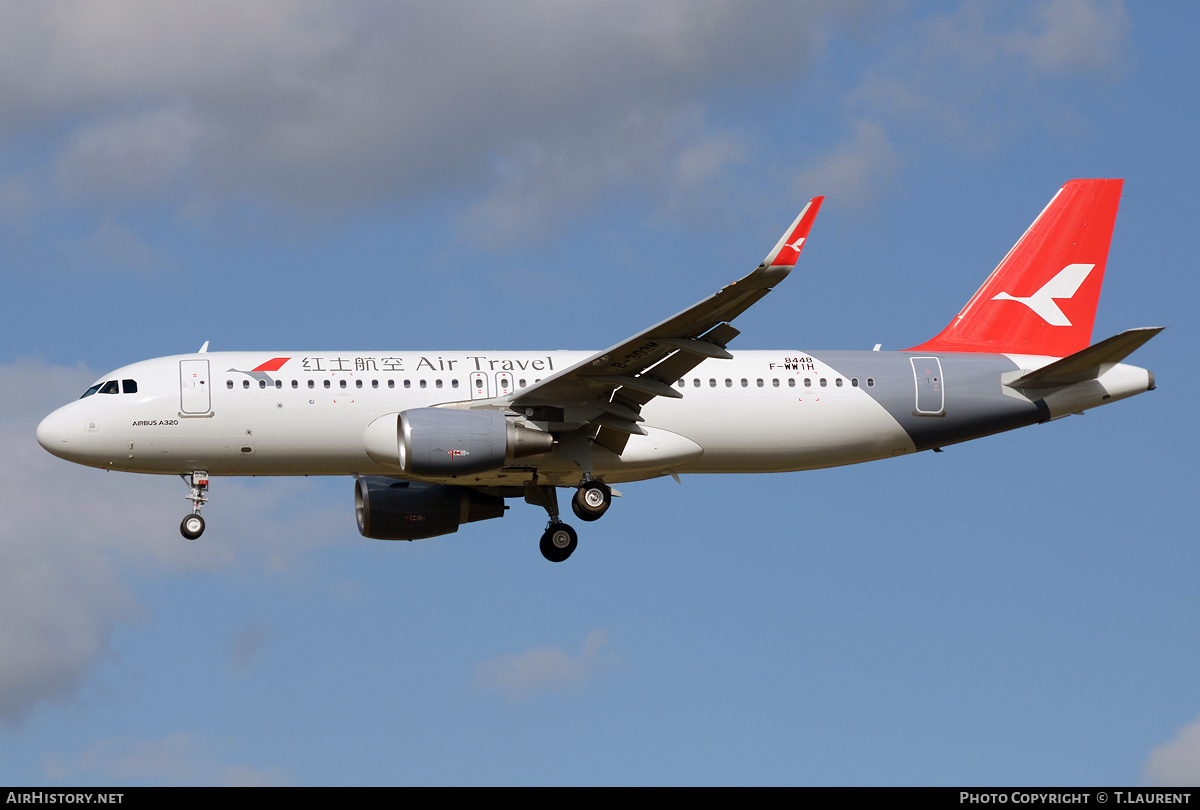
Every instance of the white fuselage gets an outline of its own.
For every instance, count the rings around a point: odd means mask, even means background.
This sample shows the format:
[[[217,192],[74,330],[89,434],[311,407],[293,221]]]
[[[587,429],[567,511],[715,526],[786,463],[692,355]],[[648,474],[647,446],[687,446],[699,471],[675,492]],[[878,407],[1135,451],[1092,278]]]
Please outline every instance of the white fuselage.
[[[207,353],[159,358],[128,365],[105,376],[88,394],[50,414],[38,428],[38,441],[55,455],[89,466],[142,473],[183,474],[202,469],[213,475],[386,475],[468,486],[524,486],[536,476],[543,485],[575,486],[580,476],[578,457],[554,451],[515,460],[494,470],[441,478],[405,475],[395,462],[395,414],[433,406],[465,407],[473,401],[508,396],[591,356],[588,352],[554,352],[269,354],[264,352]],[[610,484],[682,473],[780,472],[844,465],[906,454],[1046,420],[1137,394],[1154,386],[1151,374],[1134,366],[1110,364],[1098,378],[1031,396],[1002,385],[1003,375],[1044,365],[1054,358],[955,353],[744,351],[729,359],[705,360],[672,386],[683,398],[655,397],[641,409],[643,435],[631,435],[619,456],[597,443],[589,446],[591,472]],[[552,425],[530,421],[533,430],[554,430]]]
[[[41,424],[38,440],[64,459],[107,469],[172,474],[204,469],[214,475],[304,475],[399,474],[397,469],[370,458],[364,446],[364,432],[378,417],[411,409],[512,393],[591,355],[585,352],[407,353],[211,353],[158,358],[119,368],[100,381],[135,381],[137,393],[95,393],[62,407]],[[632,435],[621,457],[597,446],[593,458],[596,474],[616,483],[676,473],[776,472],[847,464],[911,452],[915,444],[887,411],[842,373],[799,351],[746,351],[729,360],[707,360],[676,385],[683,399],[656,398],[643,409],[645,436]],[[543,481],[576,482],[579,468],[548,454],[521,461],[537,467]],[[529,475],[521,467],[456,479],[455,484],[518,485]],[[804,369],[789,360],[804,358]]]

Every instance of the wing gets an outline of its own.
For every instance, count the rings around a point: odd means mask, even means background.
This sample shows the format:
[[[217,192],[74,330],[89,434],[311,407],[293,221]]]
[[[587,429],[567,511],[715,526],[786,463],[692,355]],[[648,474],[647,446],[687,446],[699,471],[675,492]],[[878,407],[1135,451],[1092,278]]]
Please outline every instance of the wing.
[[[620,455],[630,434],[642,434],[640,409],[655,397],[682,398],[674,383],[707,358],[731,359],[725,347],[740,332],[729,323],[763,297],[792,271],[824,197],[812,198],[756,270],[678,314],[610,348],[507,397],[490,400],[490,407],[503,407],[526,414],[532,421],[545,423],[554,431],[583,430],[595,434],[595,441]]]

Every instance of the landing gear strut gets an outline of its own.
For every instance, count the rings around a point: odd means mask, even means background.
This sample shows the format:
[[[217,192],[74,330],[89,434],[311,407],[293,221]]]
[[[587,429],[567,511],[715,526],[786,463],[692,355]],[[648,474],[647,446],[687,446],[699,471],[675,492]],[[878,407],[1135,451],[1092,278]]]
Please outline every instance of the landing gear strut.
[[[185,497],[193,502],[193,511],[182,520],[180,530],[184,538],[191,540],[199,538],[205,529],[205,523],[200,514],[201,509],[207,501],[207,492],[209,485],[209,478],[206,471],[196,471],[189,475],[179,476],[189,485],[189,494]]]
[[[577,547],[578,538],[574,529],[560,520],[558,506],[556,487],[532,484],[525,487],[525,499],[528,503],[546,508],[549,518],[547,527],[541,538],[539,547],[544,557],[551,562],[561,562],[566,560]]]
[[[612,495],[610,487],[589,477],[582,482],[571,500],[572,509],[576,516],[585,521],[594,521],[603,516],[611,504]]]

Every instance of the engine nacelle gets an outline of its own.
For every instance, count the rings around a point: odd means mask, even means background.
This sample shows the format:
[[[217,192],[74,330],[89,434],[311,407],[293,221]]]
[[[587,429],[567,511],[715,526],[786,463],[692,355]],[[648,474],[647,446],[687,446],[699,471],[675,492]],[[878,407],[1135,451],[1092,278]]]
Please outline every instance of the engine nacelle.
[[[468,488],[437,484],[401,481],[379,476],[363,476],[356,481],[355,510],[359,531],[365,537],[387,540],[414,540],[457,532],[459,526],[464,523],[501,517],[506,509],[503,498],[484,494]]]
[[[444,408],[418,408],[383,416],[372,422],[364,433],[365,449],[371,458],[415,476],[441,477],[473,474],[498,469],[515,459],[549,452],[554,446],[553,435],[509,422],[502,412],[493,410],[464,410]]]

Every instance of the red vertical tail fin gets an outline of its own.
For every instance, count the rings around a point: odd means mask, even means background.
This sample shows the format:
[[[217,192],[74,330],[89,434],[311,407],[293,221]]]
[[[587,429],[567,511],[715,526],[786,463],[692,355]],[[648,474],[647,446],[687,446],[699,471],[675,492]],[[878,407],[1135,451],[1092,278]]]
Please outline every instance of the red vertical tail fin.
[[[1119,179],[1079,179],[1065,184],[953,321],[934,338],[910,350],[927,352],[991,352],[1065,357],[1089,346],[1123,182]]]

